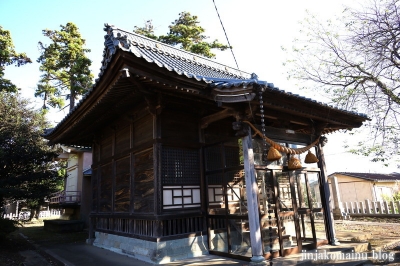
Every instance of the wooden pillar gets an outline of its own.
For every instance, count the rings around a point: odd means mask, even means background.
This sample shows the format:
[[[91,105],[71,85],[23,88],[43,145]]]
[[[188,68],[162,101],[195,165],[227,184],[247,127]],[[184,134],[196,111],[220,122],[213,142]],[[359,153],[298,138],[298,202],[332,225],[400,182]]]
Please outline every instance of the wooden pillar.
[[[243,125],[244,129],[247,134],[246,136],[242,137],[242,143],[244,159],[245,180],[246,184],[247,202],[249,224],[250,232],[250,236],[252,255],[251,261],[254,263],[261,263],[265,262],[263,255],[263,246],[260,228],[259,208],[258,203],[258,187],[255,176],[254,160],[252,144],[252,138],[251,131],[248,125]]]
[[[325,222],[325,226],[327,233],[327,237],[330,245],[340,245],[340,242],[336,239],[336,235],[334,227],[334,220],[333,216],[331,203],[332,199],[330,193],[329,185],[327,177],[325,160],[324,155],[323,149],[323,145],[324,141],[327,141],[325,137],[325,140],[320,140],[317,147],[317,156],[319,160],[318,165],[321,171],[320,181],[322,188],[321,195],[321,199],[322,205],[324,209]]]

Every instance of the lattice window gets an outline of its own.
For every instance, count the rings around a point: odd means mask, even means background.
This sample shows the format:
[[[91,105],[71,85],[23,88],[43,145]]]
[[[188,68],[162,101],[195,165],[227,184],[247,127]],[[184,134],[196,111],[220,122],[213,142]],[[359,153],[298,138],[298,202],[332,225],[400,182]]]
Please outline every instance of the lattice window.
[[[225,161],[226,167],[228,167],[239,166],[240,164],[239,147],[227,146],[225,146]]]
[[[239,166],[240,164],[239,146],[227,146],[217,145],[215,146],[207,147],[205,150],[206,171],[211,171],[225,168],[230,167]]]
[[[201,204],[200,186],[163,186],[163,210],[169,209],[186,208],[201,207]]]
[[[161,165],[162,183],[164,185],[190,185],[188,184],[196,185],[200,183],[200,169],[199,154],[198,150],[193,150],[177,148],[167,147],[163,147],[162,152],[162,161]]]
[[[235,170],[233,171],[229,171],[224,174],[225,176],[225,181],[229,184],[238,184],[238,183],[243,181],[244,183],[244,171],[242,170]]]
[[[206,176],[207,180],[209,185],[222,185],[223,183],[223,173],[217,173],[215,174],[211,174]]]
[[[222,156],[222,152],[221,147],[219,144],[218,146],[214,146],[208,147],[205,149],[206,166],[206,170],[209,171],[223,168]]]

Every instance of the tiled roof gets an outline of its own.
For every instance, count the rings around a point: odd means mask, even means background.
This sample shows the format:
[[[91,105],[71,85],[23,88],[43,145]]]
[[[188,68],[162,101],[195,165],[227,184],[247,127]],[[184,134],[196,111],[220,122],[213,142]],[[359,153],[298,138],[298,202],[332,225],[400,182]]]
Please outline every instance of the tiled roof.
[[[329,176],[333,176],[338,174],[358,178],[379,182],[380,181],[396,181],[396,180],[400,181],[400,173],[383,174],[371,173],[362,173],[344,172],[336,172],[332,174]]]
[[[147,62],[156,64],[160,67],[184,76],[195,79],[198,81],[204,81],[211,88],[224,89],[249,87],[258,85],[270,90],[280,93],[285,94],[290,98],[295,98],[303,101],[321,105],[330,108],[342,111],[344,113],[368,118],[365,114],[339,109],[321,102],[317,101],[281,90],[270,83],[266,81],[258,80],[257,75],[248,73],[216,62],[208,58],[203,57],[145,37],[132,32],[120,29],[111,25],[106,24],[104,29],[109,34],[105,36],[105,46],[109,49],[104,52],[103,66],[99,75],[100,77],[111,59],[111,55],[106,53],[115,53],[117,48],[130,52],[140,58],[144,58]]]
[[[180,75],[184,75],[190,78],[194,78],[199,81],[205,78],[232,79],[250,79],[251,75],[247,73],[227,66],[216,62],[208,58],[203,57],[154,40],[135,33],[123,30],[110,25],[106,24],[104,30],[108,33],[105,37],[105,45],[107,49],[104,54],[100,76],[107,67],[108,63],[111,59],[111,55],[115,53],[117,48],[130,52],[139,58],[144,58],[147,62],[155,64],[170,71],[173,71]]]
[[[108,32],[105,36],[105,48],[103,54],[102,66],[100,70],[99,76],[93,86],[81,100],[53,130],[49,130],[45,132],[45,136],[49,136],[75,112],[91,95],[98,85],[105,71],[109,66],[114,54],[119,50],[131,53],[137,57],[145,59],[148,63],[157,65],[159,68],[168,70],[182,76],[204,83],[204,87],[207,87],[223,93],[229,93],[230,89],[243,90],[256,86],[261,86],[267,91],[277,94],[281,94],[288,98],[302,101],[309,104],[322,106],[330,110],[335,110],[345,114],[360,117],[364,120],[369,118],[364,114],[339,109],[329,105],[279,89],[274,84],[259,80],[257,75],[248,73],[216,62],[210,59],[177,48],[145,37],[132,32],[120,29],[111,25],[106,24],[104,30]],[[248,93],[242,97],[238,97],[238,100],[248,101],[252,99]],[[215,98],[216,102],[219,99]]]

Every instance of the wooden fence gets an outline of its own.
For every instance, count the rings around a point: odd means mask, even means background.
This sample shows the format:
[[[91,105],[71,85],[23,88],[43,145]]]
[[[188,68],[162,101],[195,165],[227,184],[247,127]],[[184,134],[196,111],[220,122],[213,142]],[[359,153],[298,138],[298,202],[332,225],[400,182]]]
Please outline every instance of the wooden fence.
[[[120,235],[145,239],[149,239],[181,236],[185,234],[190,235],[201,232],[205,233],[207,229],[205,225],[205,220],[202,215],[194,214],[183,217],[166,216],[162,219],[155,220],[149,217],[145,218],[133,217],[125,217],[116,215],[112,218],[107,215],[97,214],[91,214],[92,220],[91,224],[93,226],[91,230]]]
[[[21,212],[18,214],[13,213],[5,214],[3,216],[4,219],[20,220],[24,220],[29,219],[30,213],[31,212]],[[39,216],[39,218],[56,218],[60,216],[61,215],[61,211],[59,210],[50,210],[48,211],[40,211]]]

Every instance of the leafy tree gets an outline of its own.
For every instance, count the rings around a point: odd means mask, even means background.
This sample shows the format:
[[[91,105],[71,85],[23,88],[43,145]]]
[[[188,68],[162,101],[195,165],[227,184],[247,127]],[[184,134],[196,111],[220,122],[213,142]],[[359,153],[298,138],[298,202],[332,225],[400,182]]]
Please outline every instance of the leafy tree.
[[[42,138],[43,130],[47,125],[44,119],[44,114],[33,110],[28,107],[29,102],[16,95],[4,92],[0,92],[0,206],[2,206],[5,199],[12,200],[25,200],[30,207],[38,208],[51,193],[57,191],[57,187],[62,180],[58,172],[58,162],[53,160],[58,156],[54,149],[48,146],[46,141]]]
[[[64,107],[64,98],[69,99],[69,105],[70,111],[74,106],[78,96],[84,95],[92,85],[93,76],[90,71],[91,60],[85,55],[91,50],[84,48],[85,42],[82,38],[78,28],[75,24],[69,22],[64,26],[60,24],[61,30],[52,30],[46,29],[42,31],[43,35],[47,37],[51,40],[50,44],[46,45],[39,41],[39,46],[41,51],[41,55],[36,61],[41,64],[40,69],[43,73],[40,80],[35,93],[36,97],[40,96],[44,102],[44,109],[48,103],[51,107],[58,108]]]
[[[28,63],[31,63],[31,59],[27,57],[26,53],[18,53],[13,49],[15,48],[12,40],[10,32],[4,29],[0,25],[0,91],[13,92],[17,92],[17,87],[9,80],[4,78],[4,71],[6,66],[10,65],[21,66]]]
[[[212,42],[205,41],[208,37],[204,35],[205,29],[199,25],[198,16],[193,16],[188,12],[181,12],[178,19],[173,22],[169,27],[170,31],[167,35],[162,35],[157,37],[154,33],[154,28],[151,19],[147,21],[144,27],[139,27],[135,26],[134,32],[170,45],[177,46],[184,50],[210,58],[214,58],[215,54],[211,52],[211,49],[217,49],[223,51],[231,47],[220,43],[216,39]]]
[[[389,159],[398,157],[400,153],[399,145],[400,121],[398,117],[400,110],[400,56],[399,52],[400,38],[400,24],[399,5],[397,0],[375,1],[369,2],[364,8],[346,8],[341,16],[334,20],[320,21],[316,16],[310,15],[303,23],[303,28],[300,39],[295,39],[291,59],[287,62],[289,77],[304,81],[307,86],[315,86],[319,90],[325,92],[337,107],[353,111],[358,110],[367,114],[373,120],[369,124],[371,140],[360,141],[359,146],[350,151],[372,157],[372,161],[381,161],[386,163]]]

